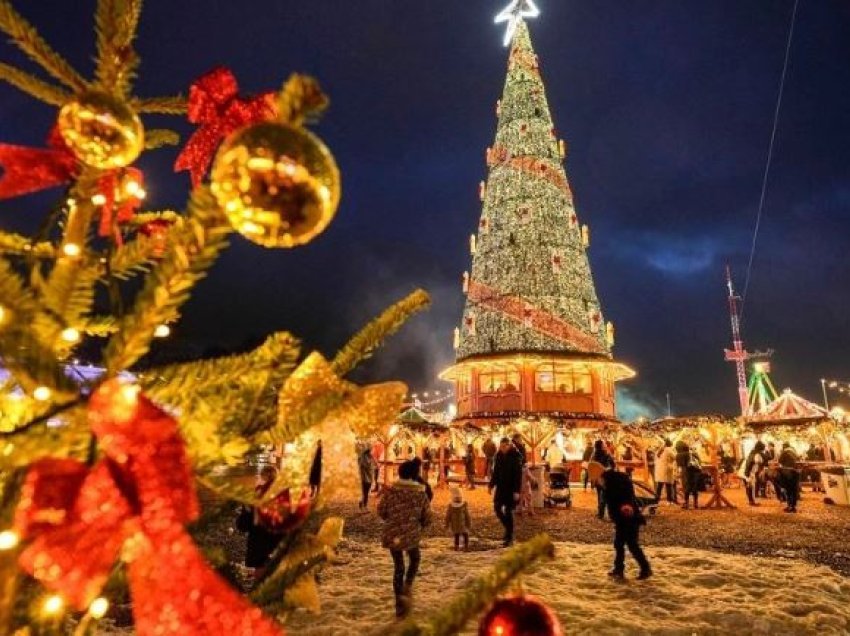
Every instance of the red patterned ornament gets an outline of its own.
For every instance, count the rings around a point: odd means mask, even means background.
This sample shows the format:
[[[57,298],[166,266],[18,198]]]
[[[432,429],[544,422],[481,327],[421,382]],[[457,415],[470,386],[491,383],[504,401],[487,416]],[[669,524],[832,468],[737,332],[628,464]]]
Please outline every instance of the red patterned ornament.
[[[238,97],[238,81],[228,68],[218,67],[199,78],[190,87],[188,105],[188,118],[190,122],[200,125],[199,129],[190,137],[177,159],[174,167],[175,171],[189,170],[193,184],[196,188],[208,170],[216,150],[223,139],[238,129],[249,124],[273,119],[276,113],[274,93],[266,93],[246,99]]]
[[[478,636],[562,636],[563,632],[559,620],[552,610],[535,597],[529,596],[517,596],[499,599],[495,602],[479,623]]]
[[[199,513],[191,466],[175,420],[143,396],[136,387],[113,380],[102,385],[89,400],[89,421],[105,456],[92,467],[70,459],[46,459],[33,463],[24,482],[13,528],[30,543],[19,557],[20,567],[80,611],[85,609],[101,591],[117,558],[126,561],[136,634],[140,636],[166,635],[205,636],[212,634],[250,634],[254,636],[281,636],[281,629],[211,571],[183,526],[196,519]]]

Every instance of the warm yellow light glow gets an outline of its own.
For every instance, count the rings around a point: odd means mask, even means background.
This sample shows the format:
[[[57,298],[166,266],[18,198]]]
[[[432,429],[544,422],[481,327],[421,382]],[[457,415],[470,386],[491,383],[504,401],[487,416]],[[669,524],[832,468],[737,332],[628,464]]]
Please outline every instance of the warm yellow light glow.
[[[80,339],[80,332],[76,329],[72,327],[68,327],[61,332],[61,336],[62,340],[68,343],[77,343]]]
[[[81,248],[78,244],[74,243],[66,243],[62,249],[64,255],[73,258],[79,256],[81,253]]]
[[[127,195],[132,196],[139,198],[143,198],[138,196],[139,192],[143,192],[142,188],[140,183],[134,179],[130,179],[125,182],[124,188]]]
[[[154,337],[159,338],[164,338],[170,336],[171,330],[169,326],[165,324],[161,324],[156,327],[154,331]]]
[[[0,533],[0,551],[7,551],[15,548],[19,543],[19,537],[17,533],[11,530],[5,530]]]
[[[91,197],[91,203],[97,206],[103,206],[106,202],[106,196],[101,193],[97,193]]]
[[[45,386],[38,386],[33,392],[33,398],[39,401],[46,401],[50,399],[52,395],[51,389]]]
[[[102,618],[107,612],[109,608],[109,603],[107,599],[103,597],[98,597],[90,604],[88,612],[93,618],[98,619]]]
[[[65,603],[62,597],[54,594],[46,598],[42,606],[43,613],[49,616],[55,616],[63,611]]]
[[[0,323],[1,325],[5,321],[7,314],[6,310],[4,306],[0,305]]]

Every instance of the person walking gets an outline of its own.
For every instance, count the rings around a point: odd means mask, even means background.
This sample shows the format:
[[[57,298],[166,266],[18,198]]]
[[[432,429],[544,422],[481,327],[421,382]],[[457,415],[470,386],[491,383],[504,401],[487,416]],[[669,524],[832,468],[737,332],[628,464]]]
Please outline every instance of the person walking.
[[[550,471],[552,468],[561,468],[566,459],[565,455],[561,447],[557,443],[557,441],[553,439],[545,453],[544,459]]]
[[[528,514],[528,516],[534,516],[533,507],[533,490],[539,486],[536,479],[532,475],[529,464],[524,464],[522,468],[522,476],[520,496],[519,507],[519,515]]]
[[[783,512],[790,513],[796,513],[799,495],[800,481],[800,473],[796,466],[799,461],[797,453],[788,442],[784,442],[783,447],[778,459],[780,467],[780,479],[785,493],[787,505]]]
[[[662,490],[666,489],[666,499],[668,503],[676,503],[675,474],[676,454],[673,449],[671,440],[665,439],[663,447],[656,453],[654,465],[654,477],[656,484],[656,498],[661,501]]]
[[[486,478],[488,482],[492,474],[494,458],[498,450],[496,445],[491,437],[487,437],[482,446],[482,451],[486,460]]]
[[[311,466],[309,477],[309,483],[311,491],[311,498],[314,498],[318,496],[321,484],[322,468],[322,441],[318,440],[316,444],[316,448]]]
[[[431,517],[430,505],[423,485],[414,480],[417,470],[412,462],[404,462],[399,468],[399,480],[390,487],[379,501],[377,509],[378,516],[385,522],[382,531],[382,546],[390,551],[394,566],[393,581],[396,616],[403,617],[410,613],[412,602],[412,588],[421,560],[420,542],[423,529],[430,523]],[[405,553],[408,561],[405,568]]]
[[[467,445],[466,453],[464,460],[465,474],[468,488],[471,490],[475,488],[475,473],[476,455],[474,447],[471,443]]]
[[[613,578],[623,581],[625,570],[625,549],[626,546],[640,568],[637,580],[645,580],[652,575],[650,564],[639,544],[639,528],[647,523],[636,502],[633,483],[627,474],[617,471],[613,467],[607,469],[598,480],[596,485],[606,493],[606,502],[609,516],[615,525],[614,542],[615,556],[613,569],[608,574]]]
[[[471,528],[471,520],[468,505],[463,499],[461,490],[457,487],[451,487],[451,500],[447,508],[445,523],[446,527],[451,531],[454,536],[454,550],[460,550],[461,538],[463,541],[463,550],[467,552],[469,544],[469,536]]]
[[[368,505],[369,495],[377,466],[377,463],[372,456],[370,447],[366,446],[361,452],[358,458],[358,465],[361,482],[362,497],[359,505],[360,509],[368,509]]]
[[[522,458],[519,452],[506,436],[500,440],[499,450],[495,456],[493,471],[488,488],[489,493],[494,493],[494,510],[505,531],[503,542],[506,547],[513,543],[513,511],[520,498],[520,494],[522,482]]]
[[[429,501],[429,502],[433,500],[433,491],[431,487],[428,483],[423,474],[423,462],[417,456],[409,463],[413,464],[415,472],[414,481],[420,483],[424,488]]]
[[[588,465],[591,460],[594,450],[593,446],[589,440],[583,452],[582,459],[582,465],[581,463],[582,471],[583,487],[586,492],[590,483],[588,469]]]
[[[747,498],[750,506],[758,506],[755,497],[758,491],[758,487],[764,465],[764,458],[763,454],[765,447],[763,442],[757,441],[744,462],[742,478],[745,483]]]
[[[380,489],[380,464],[385,460],[386,448],[385,444],[378,439],[372,446],[372,457],[375,462],[374,478],[373,483],[373,492],[377,494]]]
[[[682,508],[686,510],[689,509],[690,498],[693,497],[694,509],[699,509],[698,502],[699,489],[702,472],[702,467],[697,452],[689,447],[685,442],[680,440],[676,445],[676,463],[680,472],[684,494],[684,502]]]
[[[607,469],[614,468],[615,464],[613,457],[609,454],[602,439],[594,441],[593,451],[587,469],[589,479],[593,485],[597,492],[597,516],[600,520],[604,518],[606,506],[604,488],[599,485],[599,475]]]

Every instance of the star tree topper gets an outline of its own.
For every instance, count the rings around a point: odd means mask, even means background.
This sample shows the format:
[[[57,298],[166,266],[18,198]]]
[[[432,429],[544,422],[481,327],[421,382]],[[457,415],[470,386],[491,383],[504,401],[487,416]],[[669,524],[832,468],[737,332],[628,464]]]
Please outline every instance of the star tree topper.
[[[525,18],[534,18],[540,16],[540,11],[533,0],[512,0],[509,6],[507,7],[496,16],[495,23],[507,22],[507,30],[503,45],[508,46],[511,42],[517,28],[519,21]]]

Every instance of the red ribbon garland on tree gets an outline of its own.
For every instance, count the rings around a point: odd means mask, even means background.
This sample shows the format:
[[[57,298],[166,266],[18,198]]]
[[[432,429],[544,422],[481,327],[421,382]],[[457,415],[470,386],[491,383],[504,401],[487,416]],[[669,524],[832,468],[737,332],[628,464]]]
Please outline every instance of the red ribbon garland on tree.
[[[58,131],[55,127],[48,136],[48,148],[34,148],[5,144],[0,144],[0,166],[4,170],[0,180],[0,199],[7,199],[58,186],[71,181],[77,174],[79,170],[77,159],[65,144]]]
[[[78,609],[85,609],[101,591],[118,556],[127,563],[136,632],[141,636],[178,633],[184,636],[207,636],[211,634],[251,634],[255,636],[280,636],[282,630],[211,571],[183,526],[199,516],[190,463],[175,420],[140,394],[137,387],[113,380],[102,385],[92,396],[89,405],[90,426],[105,455],[93,468],[71,459],[42,459],[30,467],[15,516],[15,530],[33,542],[20,554],[19,565],[51,590],[61,594]]]
[[[245,125],[270,119],[275,116],[276,110],[273,93],[266,93],[247,99],[238,97],[238,83],[232,72],[224,67],[218,67],[202,76],[190,86],[188,104],[188,121],[201,125],[189,139],[175,162],[174,171],[189,170],[194,188],[200,183],[209,168],[214,153],[221,142],[226,136]]]

